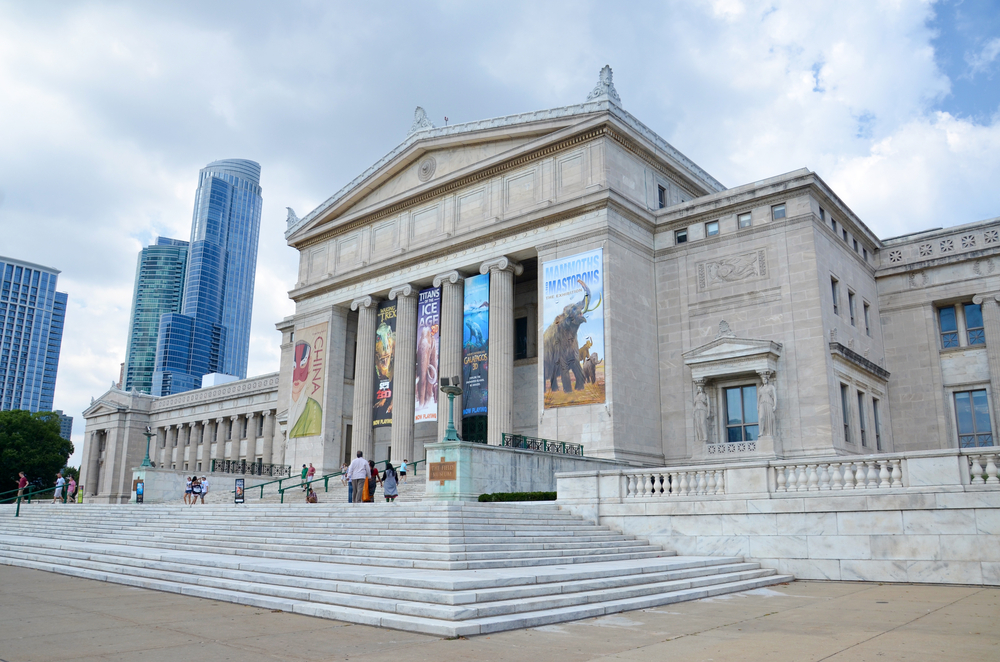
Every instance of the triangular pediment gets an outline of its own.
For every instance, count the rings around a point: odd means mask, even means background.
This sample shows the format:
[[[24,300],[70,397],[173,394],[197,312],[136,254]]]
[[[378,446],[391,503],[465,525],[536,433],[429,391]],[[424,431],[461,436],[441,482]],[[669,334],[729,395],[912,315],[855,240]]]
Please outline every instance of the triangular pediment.
[[[749,339],[730,337],[720,337],[706,344],[685,353],[682,356],[686,364],[690,364],[721,360],[729,358],[739,358],[764,354],[774,354],[775,357],[780,356],[782,345],[769,340]]]
[[[699,382],[745,374],[772,374],[776,372],[782,348],[781,344],[770,340],[760,339],[737,338],[729,329],[728,325],[723,321],[720,325],[720,334],[715,340],[682,354],[685,365],[689,367],[693,379]]]

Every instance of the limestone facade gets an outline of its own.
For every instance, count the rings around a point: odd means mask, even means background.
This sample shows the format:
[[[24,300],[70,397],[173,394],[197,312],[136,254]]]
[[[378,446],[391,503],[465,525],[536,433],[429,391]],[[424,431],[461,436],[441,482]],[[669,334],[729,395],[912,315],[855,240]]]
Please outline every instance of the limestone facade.
[[[490,417],[481,431],[467,418],[462,436],[496,444],[505,432],[582,444],[587,456],[656,465],[738,459],[790,458],[958,447],[957,398],[985,391],[990,416],[974,440],[991,443],[1000,410],[995,394],[1000,374],[1000,219],[889,240],[879,240],[818,175],[804,169],[728,189],[623,109],[608,71],[586,102],[574,106],[437,128],[425,116],[398,147],[302,219],[290,211],[285,241],[300,252],[298,277],[290,292],[296,313],[281,322],[281,364],[272,398],[277,450],[302,381],[303,335],[326,324],[325,371],[309,378],[321,398],[321,428],[289,438],[281,461],[295,466],[312,461],[320,471],[334,471],[359,448],[375,460],[423,459],[423,445],[442,439],[448,416],[441,397],[437,422],[413,422],[412,401],[394,409],[392,427],[372,428],[375,312],[381,300],[403,303],[397,327],[408,335],[396,344],[397,375],[412,380],[412,297],[425,287],[442,287],[440,378],[462,374],[462,291],[468,278],[491,273],[489,380]],[[542,268],[546,262],[603,248],[604,403],[546,408]],[[764,377],[774,386],[774,434],[755,440],[748,426],[740,433],[727,410],[742,401],[742,423],[752,423]],[[951,305],[958,316],[956,347],[943,347],[939,309]],[[699,386],[709,398],[705,442],[697,441],[695,402]],[[980,306],[985,328],[966,326],[964,304]],[[413,385],[396,385],[398,397],[412,398]]]

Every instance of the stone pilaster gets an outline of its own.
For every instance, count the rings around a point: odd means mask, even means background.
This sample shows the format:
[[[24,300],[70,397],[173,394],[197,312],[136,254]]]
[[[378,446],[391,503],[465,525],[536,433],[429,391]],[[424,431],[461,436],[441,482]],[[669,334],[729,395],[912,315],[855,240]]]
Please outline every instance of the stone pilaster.
[[[213,439],[215,435],[213,420],[204,420],[201,424],[203,428],[201,454],[200,452],[202,472],[207,474],[211,469],[211,448]]]
[[[358,324],[352,419],[352,456],[360,449],[369,460],[373,457],[373,401],[374,365],[375,357],[374,352],[377,309],[377,302],[372,296],[363,296],[351,302],[351,309],[359,312]]]
[[[453,377],[462,375],[462,347],[464,308],[464,277],[455,270],[434,277],[433,287],[442,287],[442,306],[440,328],[439,377]],[[438,403],[437,432],[437,442],[445,438],[448,418],[448,398],[443,394],[439,394]],[[460,437],[462,432],[461,399],[456,401],[455,426]]]
[[[226,418],[217,418],[215,421],[215,435],[216,447],[214,456],[216,460],[223,461],[225,457],[226,427]]]
[[[397,464],[404,458],[410,459],[413,455],[415,392],[415,367],[417,307],[418,292],[408,283],[390,290],[388,298],[397,300],[395,360],[393,387],[393,408],[391,432],[391,459]]]
[[[90,496],[97,496],[99,485],[99,479],[101,432],[96,430],[91,435],[87,466],[87,474],[85,477],[85,484],[86,494]]]
[[[235,462],[239,460],[241,447],[240,432],[240,427],[238,423],[240,416],[238,415],[230,416],[230,434],[231,444],[229,456],[230,461]]]
[[[480,274],[490,273],[489,359],[488,386],[488,421],[487,444],[500,445],[503,433],[510,433],[513,429],[513,366],[514,348],[513,325],[514,276],[524,272],[521,265],[505,256],[483,263],[480,268]]]
[[[248,463],[256,461],[257,420],[259,413],[253,412],[246,415],[246,431],[247,446],[245,458]]]
[[[261,414],[264,417],[263,436],[262,462],[266,464],[273,464],[273,455],[274,417],[271,410],[266,410]]]
[[[168,450],[171,426],[168,425],[158,429],[158,436],[162,433],[162,442],[159,449],[157,464],[158,467],[163,467],[168,463],[167,461],[169,450]]]
[[[980,305],[982,310],[992,397],[992,409],[991,413],[993,430],[997,430],[1000,425],[1000,305],[998,301],[1000,294],[988,294],[986,295],[977,295],[973,298],[973,302]]]

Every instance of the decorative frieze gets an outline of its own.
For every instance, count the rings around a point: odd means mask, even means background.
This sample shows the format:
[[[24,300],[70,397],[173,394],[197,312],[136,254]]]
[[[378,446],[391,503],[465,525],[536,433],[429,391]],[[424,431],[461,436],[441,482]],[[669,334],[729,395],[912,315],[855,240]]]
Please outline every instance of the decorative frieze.
[[[762,279],[767,277],[767,262],[765,249],[752,251],[697,263],[698,286],[700,290],[708,290],[731,284]]]

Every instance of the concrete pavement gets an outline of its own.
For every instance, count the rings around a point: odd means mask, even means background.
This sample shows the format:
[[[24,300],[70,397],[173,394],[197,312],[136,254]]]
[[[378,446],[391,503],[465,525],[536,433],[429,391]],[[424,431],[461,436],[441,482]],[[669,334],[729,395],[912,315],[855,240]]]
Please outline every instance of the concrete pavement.
[[[937,662],[1000,659],[1000,589],[950,586],[868,584],[840,582],[798,582],[736,594],[575,622],[455,640],[350,624],[0,565],[0,662],[96,661],[139,660],[150,662],[194,659],[285,662],[363,659],[368,662],[405,660],[409,662],[544,660],[560,662],[682,660],[855,661],[933,660]]]

